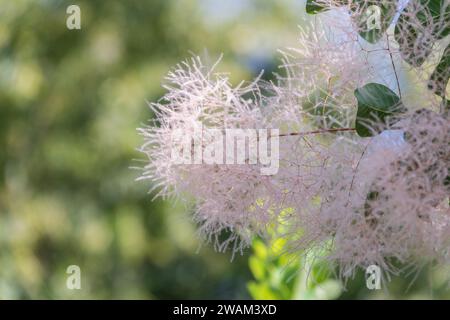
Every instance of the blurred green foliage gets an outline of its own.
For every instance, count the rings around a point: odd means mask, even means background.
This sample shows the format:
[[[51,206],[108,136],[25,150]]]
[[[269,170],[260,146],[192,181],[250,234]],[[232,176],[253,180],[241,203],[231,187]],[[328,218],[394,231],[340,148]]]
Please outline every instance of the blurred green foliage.
[[[135,151],[141,141],[135,129],[152,117],[146,102],[157,100],[163,93],[160,83],[171,66],[194,53],[201,53],[207,48],[212,60],[224,52],[223,70],[231,70],[233,82],[251,78],[253,73],[268,61],[273,62],[276,46],[286,45],[296,32],[295,26],[300,10],[292,11],[292,1],[231,1],[226,5],[223,1],[159,0],[96,1],[34,0],[0,0],[0,298],[247,298],[246,283],[251,277],[245,257],[236,257],[232,263],[230,254],[217,254],[205,245],[198,252],[199,242],[187,208],[160,201],[151,202],[147,184],[134,182],[140,172],[129,168],[142,166],[143,156]],[[71,291],[66,288],[66,268],[73,264],[81,267],[82,289]],[[81,7],[81,30],[67,30],[66,25],[66,7],[75,3]]]
[[[400,262],[396,263],[398,270],[403,270],[397,274],[388,276],[382,273],[379,289],[369,289],[367,284],[368,274],[363,270],[359,269],[354,276],[348,279],[339,279],[339,268],[330,264],[327,255],[332,247],[329,243],[320,248],[313,248],[306,252],[298,251],[292,246],[296,243],[291,239],[298,236],[288,232],[289,228],[282,220],[278,227],[270,233],[266,239],[255,238],[252,244],[252,254],[249,258],[249,267],[254,279],[247,284],[251,298],[265,300],[291,299],[300,300],[356,299],[450,299],[449,267],[441,266],[437,267],[431,264],[426,264],[418,266],[404,266]],[[286,208],[285,213],[289,214],[290,210]]]
[[[340,282],[332,277],[332,271],[323,260],[317,259],[324,254],[316,250],[311,252],[307,255],[300,255],[287,247],[287,238],[279,235],[286,234],[288,230],[281,220],[281,224],[271,231],[269,239],[255,239],[252,245],[253,253],[249,258],[249,267],[255,279],[255,280],[248,283],[248,289],[251,295],[255,299],[267,300],[290,299],[302,300],[317,299],[333,299],[337,298],[341,295],[342,289]],[[286,209],[282,215],[289,214],[290,209]]]
[[[265,300],[292,299],[306,300],[341,299],[450,299],[449,267],[435,267],[431,265],[424,265],[413,268],[404,266],[404,271],[387,279],[382,280],[380,290],[370,290],[366,284],[366,276],[363,270],[358,270],[354,277],[344,281],[337,278],[338,270],[333,270],[326,259],[326,252],[322,249],[311,250],[306,254],[287,248],[287,238],[274,235],[273,239],[255,239],[252,245],[252,254],[249,258],[249,266],[254,279],[248,283],[248,289],[252,298]]]

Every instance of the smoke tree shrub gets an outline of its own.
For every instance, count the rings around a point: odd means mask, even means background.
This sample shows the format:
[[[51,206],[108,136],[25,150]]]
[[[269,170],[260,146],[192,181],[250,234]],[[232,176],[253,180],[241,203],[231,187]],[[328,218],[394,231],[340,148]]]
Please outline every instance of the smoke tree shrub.
[[[450,104],[447,87],[450,74],[449,32],[450,28],[450,3],[446,0],[378,1],[373,0],[307,0],[306,12],[311,15],[311,24],[302,28],[297,46],[282,50],[281,73],[274,82],[265,82],[259,79],[233,87],[227,75],[216,71],[216,65],[207,68],[198,56],[182,62],[167,75],[165,87],[167,92],[160,102],[151,104],[155,117],[155,124],[138,129],[145,141],[140,150],[149,157],[140,179],[150,179],[158,197],[195,198],[194,220],[198,223],[200,235],[221,251],[241,252],[256,237],[285,240],[289,253],[320,252],[319,258],[338,266],[340,277],[351,278],[357,269],[377,264],[387,276],[398,271],[398,263],[413,266],[429,261],[446,264],[450,257]],[[278,129],[278,135],[269,135],[268,140],[279,138],[279,168],[276,174],[262,176],[260,163],[231,164],[176,163],[171,150],[184,148],[180,141],[173,139],[174,131],[181,132],[188,136],[197,130],[259,129]]]

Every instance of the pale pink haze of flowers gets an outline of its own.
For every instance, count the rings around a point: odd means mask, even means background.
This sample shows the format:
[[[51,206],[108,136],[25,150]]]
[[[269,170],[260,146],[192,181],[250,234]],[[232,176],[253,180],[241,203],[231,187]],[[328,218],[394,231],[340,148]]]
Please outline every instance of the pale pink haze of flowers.
[[[352,277],[357,268],[377,264],[388,274],[398,271],[392,262],[397,260],[405,265],[417,266],[430,261],[449,263],[450,231],[449,186],[443,183],[450,173],[450,123],[448,115],[442,112],[439,98],[426,88],[429,72],[425,68],[413,68],[405,64],[390,29],[376,45],[363,42],[348,14],[340,7],[313,17],[309,26],[302,28],[298,45],[281,51],[283,76],[278,76],[277,81],[269,83],[258,80],[233,87],[227,74],[216,72],[216,65],[206,67],[199,57],[195,56],[179,64],[167,75],[164,87],[167,91],[161,102],[150,104],[156,123],[139,129],[145,141],[140,150],[149,157],[140,179],[152,181],[152,193],[156,196],[195,199],[194,220],[198,223],[200,235],[221,251],[231,248],[235,253],[250,245],[254,236],[267,236],[267,229],[283,223],[287,232],[277,236],[289,238],[291,250],[302,252],[319,247],[327,248],[329,261],[338,265],[342,278]],[[191,134],[200,128],[212,129],[279,129],[279,169],[275,175],[261,175],[261,164],[175,164],[170,154],[174,143],[173,134],[175,130]],[[337,128],[354,129],[357,106],[354,91],[370,82],[384,84],[400,95],[407,111],[398,122],[373,137],[361,138],[353,130],[332,131]],[[438,47],[433,53],[410,52],[432,58],[442,53]],[[367,124],[370,130],[377,131],[379,123]]]

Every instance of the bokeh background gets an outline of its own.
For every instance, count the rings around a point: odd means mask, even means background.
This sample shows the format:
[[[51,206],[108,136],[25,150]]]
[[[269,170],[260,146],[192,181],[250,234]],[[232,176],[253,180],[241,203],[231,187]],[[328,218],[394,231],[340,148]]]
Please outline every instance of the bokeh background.
[[[160,82],[173,65],[194,53],[215,59],[224,53],[220,69],[230,71],[232,81],[250,80],[264,68],[268,78],[276,68],[279,48],[295,44],[299,26],[304,18],[304,0],[110,0],[106,1],[58,0],[0,0],[0,299],[85,299],[251,298],[247,286],[254,277],[248,264],[249,252],[232,260],[230,254],[215,253],[209,246],[201,246],[187,209],[174,203],[151,200],[148,183],[134,182],[140,172],[132,167],[142,166],[142,156],[135,150],[142,142],[135,129],[153,117],[146,102],[157,100],[163,93]],[[68,290],[66,268],[70,265],[81,266],[82,290]],[[73,3],[81,7],[81,30],[68,30],[66,8]],[[369,297],[363,278],[341,297],[356,298]],[[412,291],[419,297],[432,297],[426,283],[418,281]],[[443,289],[445,274],[436,275]]]

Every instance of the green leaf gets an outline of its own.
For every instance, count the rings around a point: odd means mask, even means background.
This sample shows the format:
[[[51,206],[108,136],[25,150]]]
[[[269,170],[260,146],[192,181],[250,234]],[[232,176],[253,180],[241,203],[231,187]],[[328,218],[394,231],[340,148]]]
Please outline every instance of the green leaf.
[[[268,256],[268,250],[265,244],[259,239],[255,239],[252,246],[256,257],[257,257],[262,260],[266,259]]]
[[[266,283],[265,282],[261,283],[256,282],[252,281],[247,284],[247,287],[251,296],[255,299],[258,300],[278,300],[282,298]]]
[[[266,275],[264,263],[265,262],[259,259],[255,256],[251,256],[249,259],[249,267],[255,279],[260,280],[260,281],[264,279]]]
[[[362,137],[368,137],[373,135],[373,133],[368,127],[371,123],[384,124],[392,124],[395,120],[394,116],[404,111],[404,109],[401,104],[400,99],[394,92],[384,85],[376,83],[369,83],[363,87],[355,90],[355,96],[358,102],[358,107],[356,123],[355,127],[358,134]],[[382,126],[378,129],[383,129]]]
[[[309,14],[316,14],[322,11],[328,10],[327,9],[324,4],[321,4],[320,1],[308,0],[307,0],[306,5],[306,12]]]

